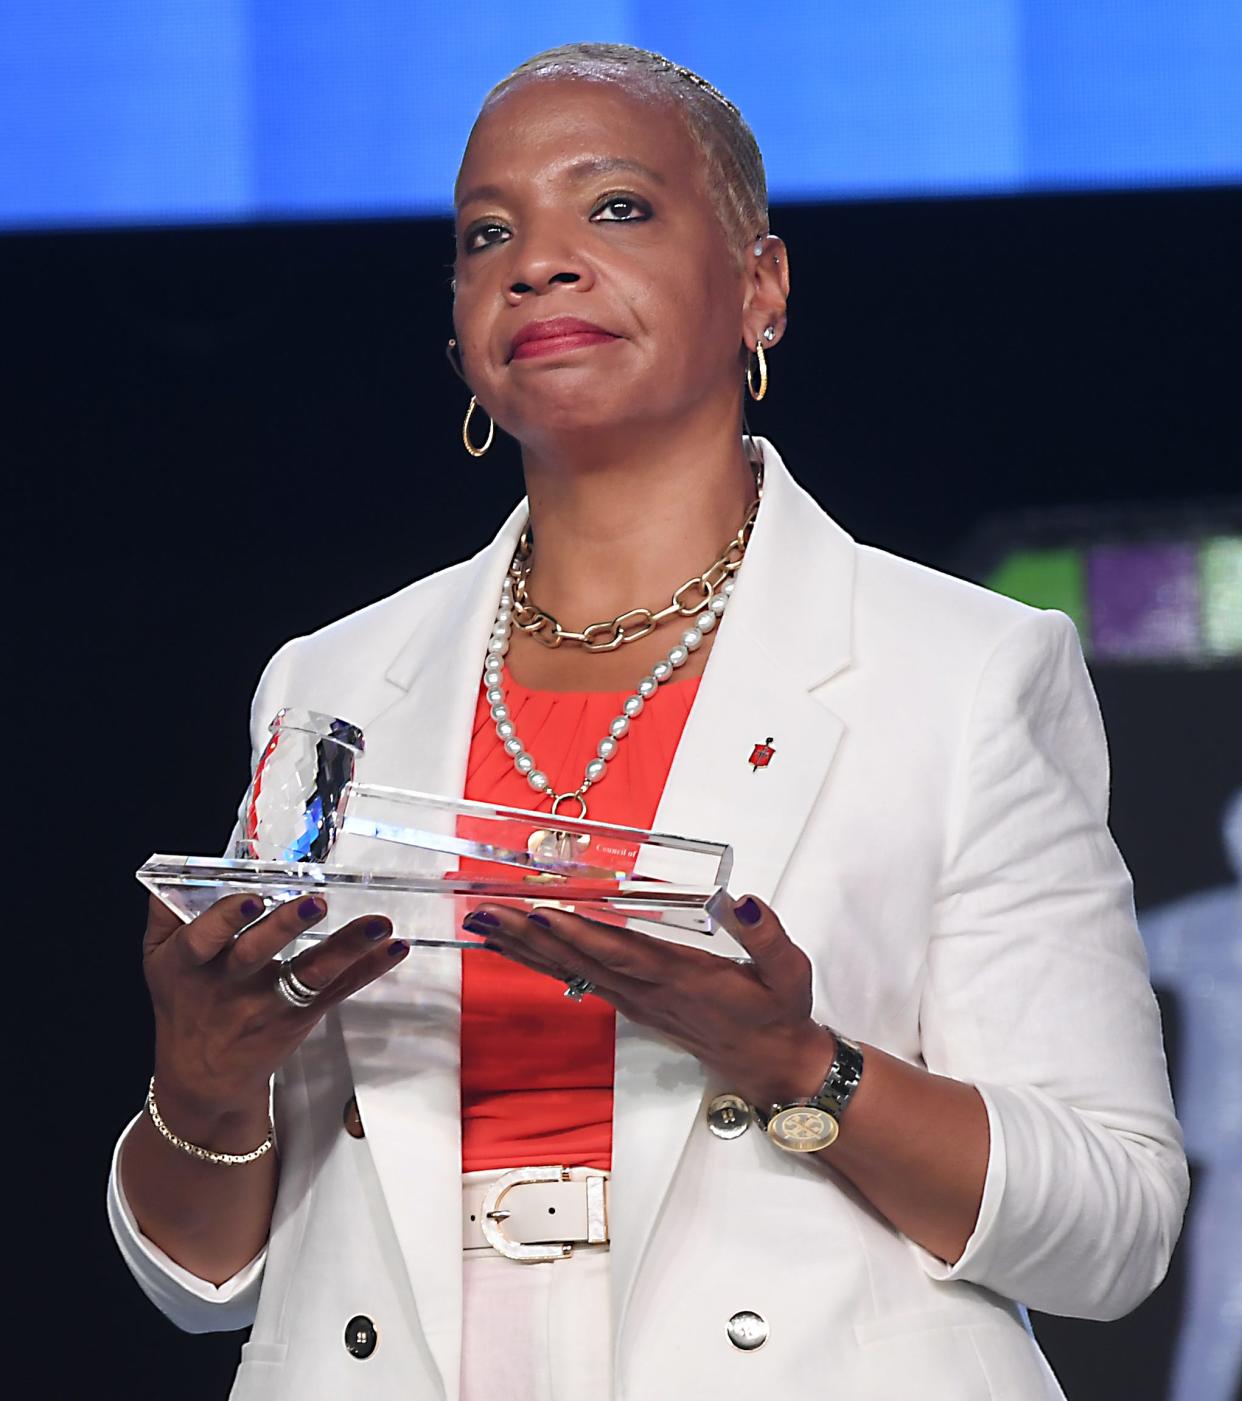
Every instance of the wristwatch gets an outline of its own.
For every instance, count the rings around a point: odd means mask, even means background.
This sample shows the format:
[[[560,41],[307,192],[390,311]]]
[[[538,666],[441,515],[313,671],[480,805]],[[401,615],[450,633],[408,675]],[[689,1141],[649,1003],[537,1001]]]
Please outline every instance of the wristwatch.
[[[766,1115],[766,1130],[772,1141],[781,1149],[794,1152],[814,1152],[829,1146],[837,1139],[840,1118],[860,1082],[863,1070],[863,1056],[859,1045],[827,1027],[823,1027],[835,1037],[836,1053],[824,1083],[814,1097],[771,1106]]]

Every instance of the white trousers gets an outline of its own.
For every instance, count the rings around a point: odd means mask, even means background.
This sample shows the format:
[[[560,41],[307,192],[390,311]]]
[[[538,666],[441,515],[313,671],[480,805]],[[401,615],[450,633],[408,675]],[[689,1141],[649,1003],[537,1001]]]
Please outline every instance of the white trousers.
[[[609,1401],[612,1395],[612,1352],[608,1250],[602,1246],[577,1246],[569,1259],[531,1264],[514,1261],[491,1250],[471,1250],[463,1253],[463,1328],[461,1401]],[[465,1173],[462,1181],[485,1183],[502,1175],[503,1170]]]

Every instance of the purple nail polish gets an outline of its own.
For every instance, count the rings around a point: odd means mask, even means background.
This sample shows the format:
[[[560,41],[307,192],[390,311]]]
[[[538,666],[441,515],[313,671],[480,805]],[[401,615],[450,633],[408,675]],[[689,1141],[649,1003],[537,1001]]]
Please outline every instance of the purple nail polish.
[[[388,950],[388,956],[391,958],[396,958],[408,952],[410,946],[408,942],[404,940],[395,940],[390,946]]]
[[[297,914],[302,920],[307,921],[317,918],[323,913],[323,903],[317,897],[309,897],[301,902],[297,908]]]
[[[466,921],[472,921],[485,928],[500,928],[500,922],[498,917],[487,911],[477,910],[471,912]]]
[[[387,920],[378,918],[369,922],[364,928],[364,934],[369,940],[377,941],[385,937],[390,931],[390,926]]]
[[[257,919],[263,912],[263,904],[258,898],[248,897],[241,903],[240,910],[243,917],[249,920]]]
[[[753,926],[758,924],[762,918],[762,912],[756,901],[752,897],[748,896],[735,907],[735,912],[740,921],[747,925]]]
[[[547,916],[536,910],[529,913],[527,917],[529,921],[542,928],[549,929],[553,927],[551,921]]]

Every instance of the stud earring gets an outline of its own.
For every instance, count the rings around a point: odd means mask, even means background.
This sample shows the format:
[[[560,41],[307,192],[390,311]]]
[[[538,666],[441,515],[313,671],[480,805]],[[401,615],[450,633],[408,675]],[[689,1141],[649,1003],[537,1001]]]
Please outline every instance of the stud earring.
[[[771,344],[775,338],[775,328],[769,325],[769,326],[765,328],[762,334],[764,340]]]
[[[447,342],[445,349],[446,358],[457,377],[466,383],[460,350],[456,338],[450,338]]]
[[[757,241],[754,248],[754,256],[761,257],[763,252],[763,241]]]

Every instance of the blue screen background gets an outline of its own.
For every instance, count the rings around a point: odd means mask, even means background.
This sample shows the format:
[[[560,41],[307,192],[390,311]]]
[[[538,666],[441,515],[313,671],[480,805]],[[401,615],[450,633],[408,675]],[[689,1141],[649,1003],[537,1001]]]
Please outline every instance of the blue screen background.
[[[1242,2],[1229,0],[795,0],[768,8],[747,0],[596,0],[592,3],[480,0],[463,8],[395,0],[9,0],[0,10],[0,227],[19,228],[433,214],[447,210],[456,166],[478,101],[494,81],[536,50],[575,38],[618,40],[661,50],[712,80],[739,104],[761,140],[774,200],[822,200],[1234,182],[1242,178]]]

